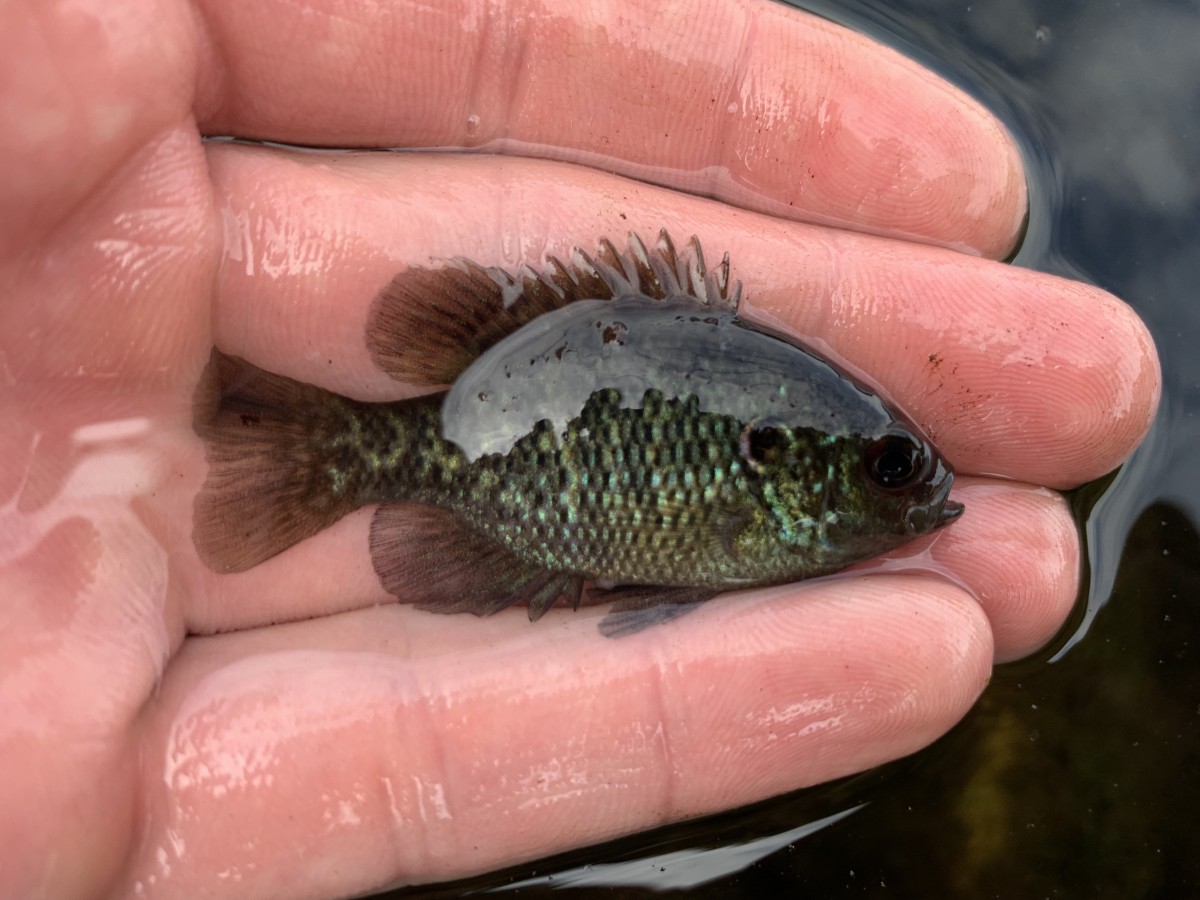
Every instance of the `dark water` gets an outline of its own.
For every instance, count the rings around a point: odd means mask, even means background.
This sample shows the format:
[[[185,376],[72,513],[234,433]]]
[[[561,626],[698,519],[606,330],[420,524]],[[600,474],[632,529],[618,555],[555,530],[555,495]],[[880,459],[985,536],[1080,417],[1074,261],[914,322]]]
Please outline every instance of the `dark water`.
[[[1073,500],[1088,542],[1088,589],[1069,625],[1047,651],[999,669],[978,706],[954,731],[923,753],[856,778],[774,799],[744,810],[664,829],[489,876],[390,896],[453,896],[476,891],[518,892],[528,897],[553,889],[624,897],[682,888],[699,897],[757,896],[786,891],[807,896],[1200,897],[1200,552],[1195,525],[1200,509],[1200,116],[1200,4],[1178,0],[1131,3],[1072,0],[891,0],[798,4],[873,35],[936,70],[981,99],[1005,121],[1025,149],[1031,175],[1031,228],[1014,263],[1094,283],[1130,301],[1153,331],[1164,361],[1164,401],[1149,440],[1115,477],[1077,491]]]

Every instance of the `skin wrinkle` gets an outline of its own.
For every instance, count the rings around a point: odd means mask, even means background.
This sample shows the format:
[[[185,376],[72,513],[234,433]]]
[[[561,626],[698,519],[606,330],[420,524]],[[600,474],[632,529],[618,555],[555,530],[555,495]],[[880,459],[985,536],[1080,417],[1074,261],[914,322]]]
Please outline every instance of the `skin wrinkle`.
[[[504,0],[496,0],[500,8],[490,3],[486,4],[481,33],[482,40],[486,42],[496,31],[499,21],[505,50],[500,55],[506,58],[511,55],[513,61],[504,95],[506,106],[498,120],[499,130],[496,135],[502,140],[509,138],[513,122],[518,118],[513,112],[521,107],[521,100],[527,93],[529,73],[527,64],[529,40],[527,30],[535,20],[509,16]],[[508,23],[516,23],[516,28],[510,28]],[[510,49],[515,46],[515,53]]]
[[[535,796],[518,804],[517,809],[522,812],[533,812],[551,807],[560,802],[577,799],[587,793],[582,787],[570,788],[566,786],[578,782],[576,778],[560,758],[554,757],[530,771],[523,785],[530,793],[536,793]]]
[[[413,687],[412,695],[418,709],[417,719],[421,727],[414,728],[409,717],[413,706],[412,701],[404,707],[404,722],[398,720],[395,730],[398,741],[412,740],[412,732],[428,736],[428,745],[422,755],[429,760],[438,785],[454,784],[444,746],[437,738],[439,731],[434,711],[437,686],[421,678],[422,666],[418,664],[407,669],[408,679]],[[415,871],[429,870],[445,864],[447,860],[438,856],[431,845],[434,829],[418,829],[416,835],[408,838],[417,842],[417,860],[409,863]],[[452,809],[438,830],[445,829],[456,835],[459,825]],[[447,695],[441,699],[443,713],[454,705],[454,697]],[[461,837],[445,842],[448,848],[464,843]],[[460,802],[463,809],[470,808],[470,801],[465,796]],[[422,810],[419,814],[424,822],[425,815]],[[471,779],[465,779],[465,785],[471,784]]]
[[[750,724],[765,731],[764,740],[769,743],[790,737],[804,737],[817,731],[830,730],[840,726],[845,715],[833,713],[836,704],[832,695],[819,698],[806,699],[781,709],[773,706],[764,714],[749,713],[747,717]],[[747,750],[753,749],[748,745]]]
[[[486,57],[489,47],[489,39],[493,20],[487,4],[480,7],[483,11],[469,27],[464,22],[463,33],[472,33],[475,41],[474,63],[469,69],[467,80],[469,85],[465,94],[465,110],[467,114],[467,122],[464,128],[464,146],[471,147],[480,142],[480,132],[491,128],[491,121],[484,122],[481,111],[486,107],[480,102],[481,92],[481,81],[484,70],[482,62]],[[499,117],[502,122],[509,122],[510,116],[507,110],[504,115]],[[512,97],[512,85],[506,95]]]
[[[671,668],[669,662],[672,658],[670,651],[671,637],[660,635],[646,648],[644,657],[655,677],[646,680],[646,689],[652,692],[652,707],[659,761],[659,769],[662,774],[659,799],[657,803],[656,819],[659,823],[669,821],[681,812],[679,774],[674,743],[678,738],[669,718],[671,704],[666,701],[667,695],[673,691],[669,687]]]

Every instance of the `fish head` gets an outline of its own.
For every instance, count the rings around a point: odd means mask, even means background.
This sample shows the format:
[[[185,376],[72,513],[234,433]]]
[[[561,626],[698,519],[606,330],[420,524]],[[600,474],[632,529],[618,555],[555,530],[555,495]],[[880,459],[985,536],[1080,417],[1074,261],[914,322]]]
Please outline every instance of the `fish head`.
[[[915,427],[896,420],[874,434],[836,434],[805,428],[790,428],[767,419],[749,424],[741,435],[741,451],[749,469],[757,476],[755,486],[758,502],[765,508],[775,550],[804,560],[811,573],[841,568],[948,525],[962,514],[964,506],[948,499],[955,475],[950,465],[928,439]]]

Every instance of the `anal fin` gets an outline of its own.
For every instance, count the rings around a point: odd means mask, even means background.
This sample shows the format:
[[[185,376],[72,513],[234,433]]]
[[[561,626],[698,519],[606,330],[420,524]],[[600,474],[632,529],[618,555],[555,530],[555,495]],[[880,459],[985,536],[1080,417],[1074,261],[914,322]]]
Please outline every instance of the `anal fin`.
[[[411,603],[419,609],[440,613],[470,613],[480,616],[491,615],[515,604],[528,604],[530,621],[539,618],[563,596],[578,598],[582,578],[571,573],[552,572],[526,562],[498,542],[474,530],[447,510],[421,503],[384,504],[375,513],[370,530],[370,548],[373,566],[385,590],[403,602]]]

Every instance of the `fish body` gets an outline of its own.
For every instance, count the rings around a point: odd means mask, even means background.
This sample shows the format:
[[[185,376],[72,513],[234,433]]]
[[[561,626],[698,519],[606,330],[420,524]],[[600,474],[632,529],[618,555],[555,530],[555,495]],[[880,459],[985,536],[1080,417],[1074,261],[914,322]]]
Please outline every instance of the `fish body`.
[[[625,255],[603,241],[597,261],[576,250],[568,266],[551,260],[541,273],[526,269],[514,276],[464,261],[399,274],[373,305],[366,341],[378,365],[404,381],[451,384],[450,389],[395,403],[363,403],[276,375],[215,351],[197,392],[196,430],[206,441],[211,474],[196,502],[194,539],[202,559],[217,571],[243,571],[362,506],[379,504],[370,532],[372,561],[384,587],[399,598],[436,611],[488,613],[522,601],[535,619],[561,599],[578,606],[588,582],[591,602],[617,601],[603,631],[616,634],[661,621],[723,590],[785,582],[833,572],[948,523],[962,511],[947,498],[954,475],[930,442],[901,412],[813,351],[747,324],[736,313],[741,287],[728,281],[728,262],[708,273],[695,239],[681,258],[664,232],[653,252],[633,238]]]

